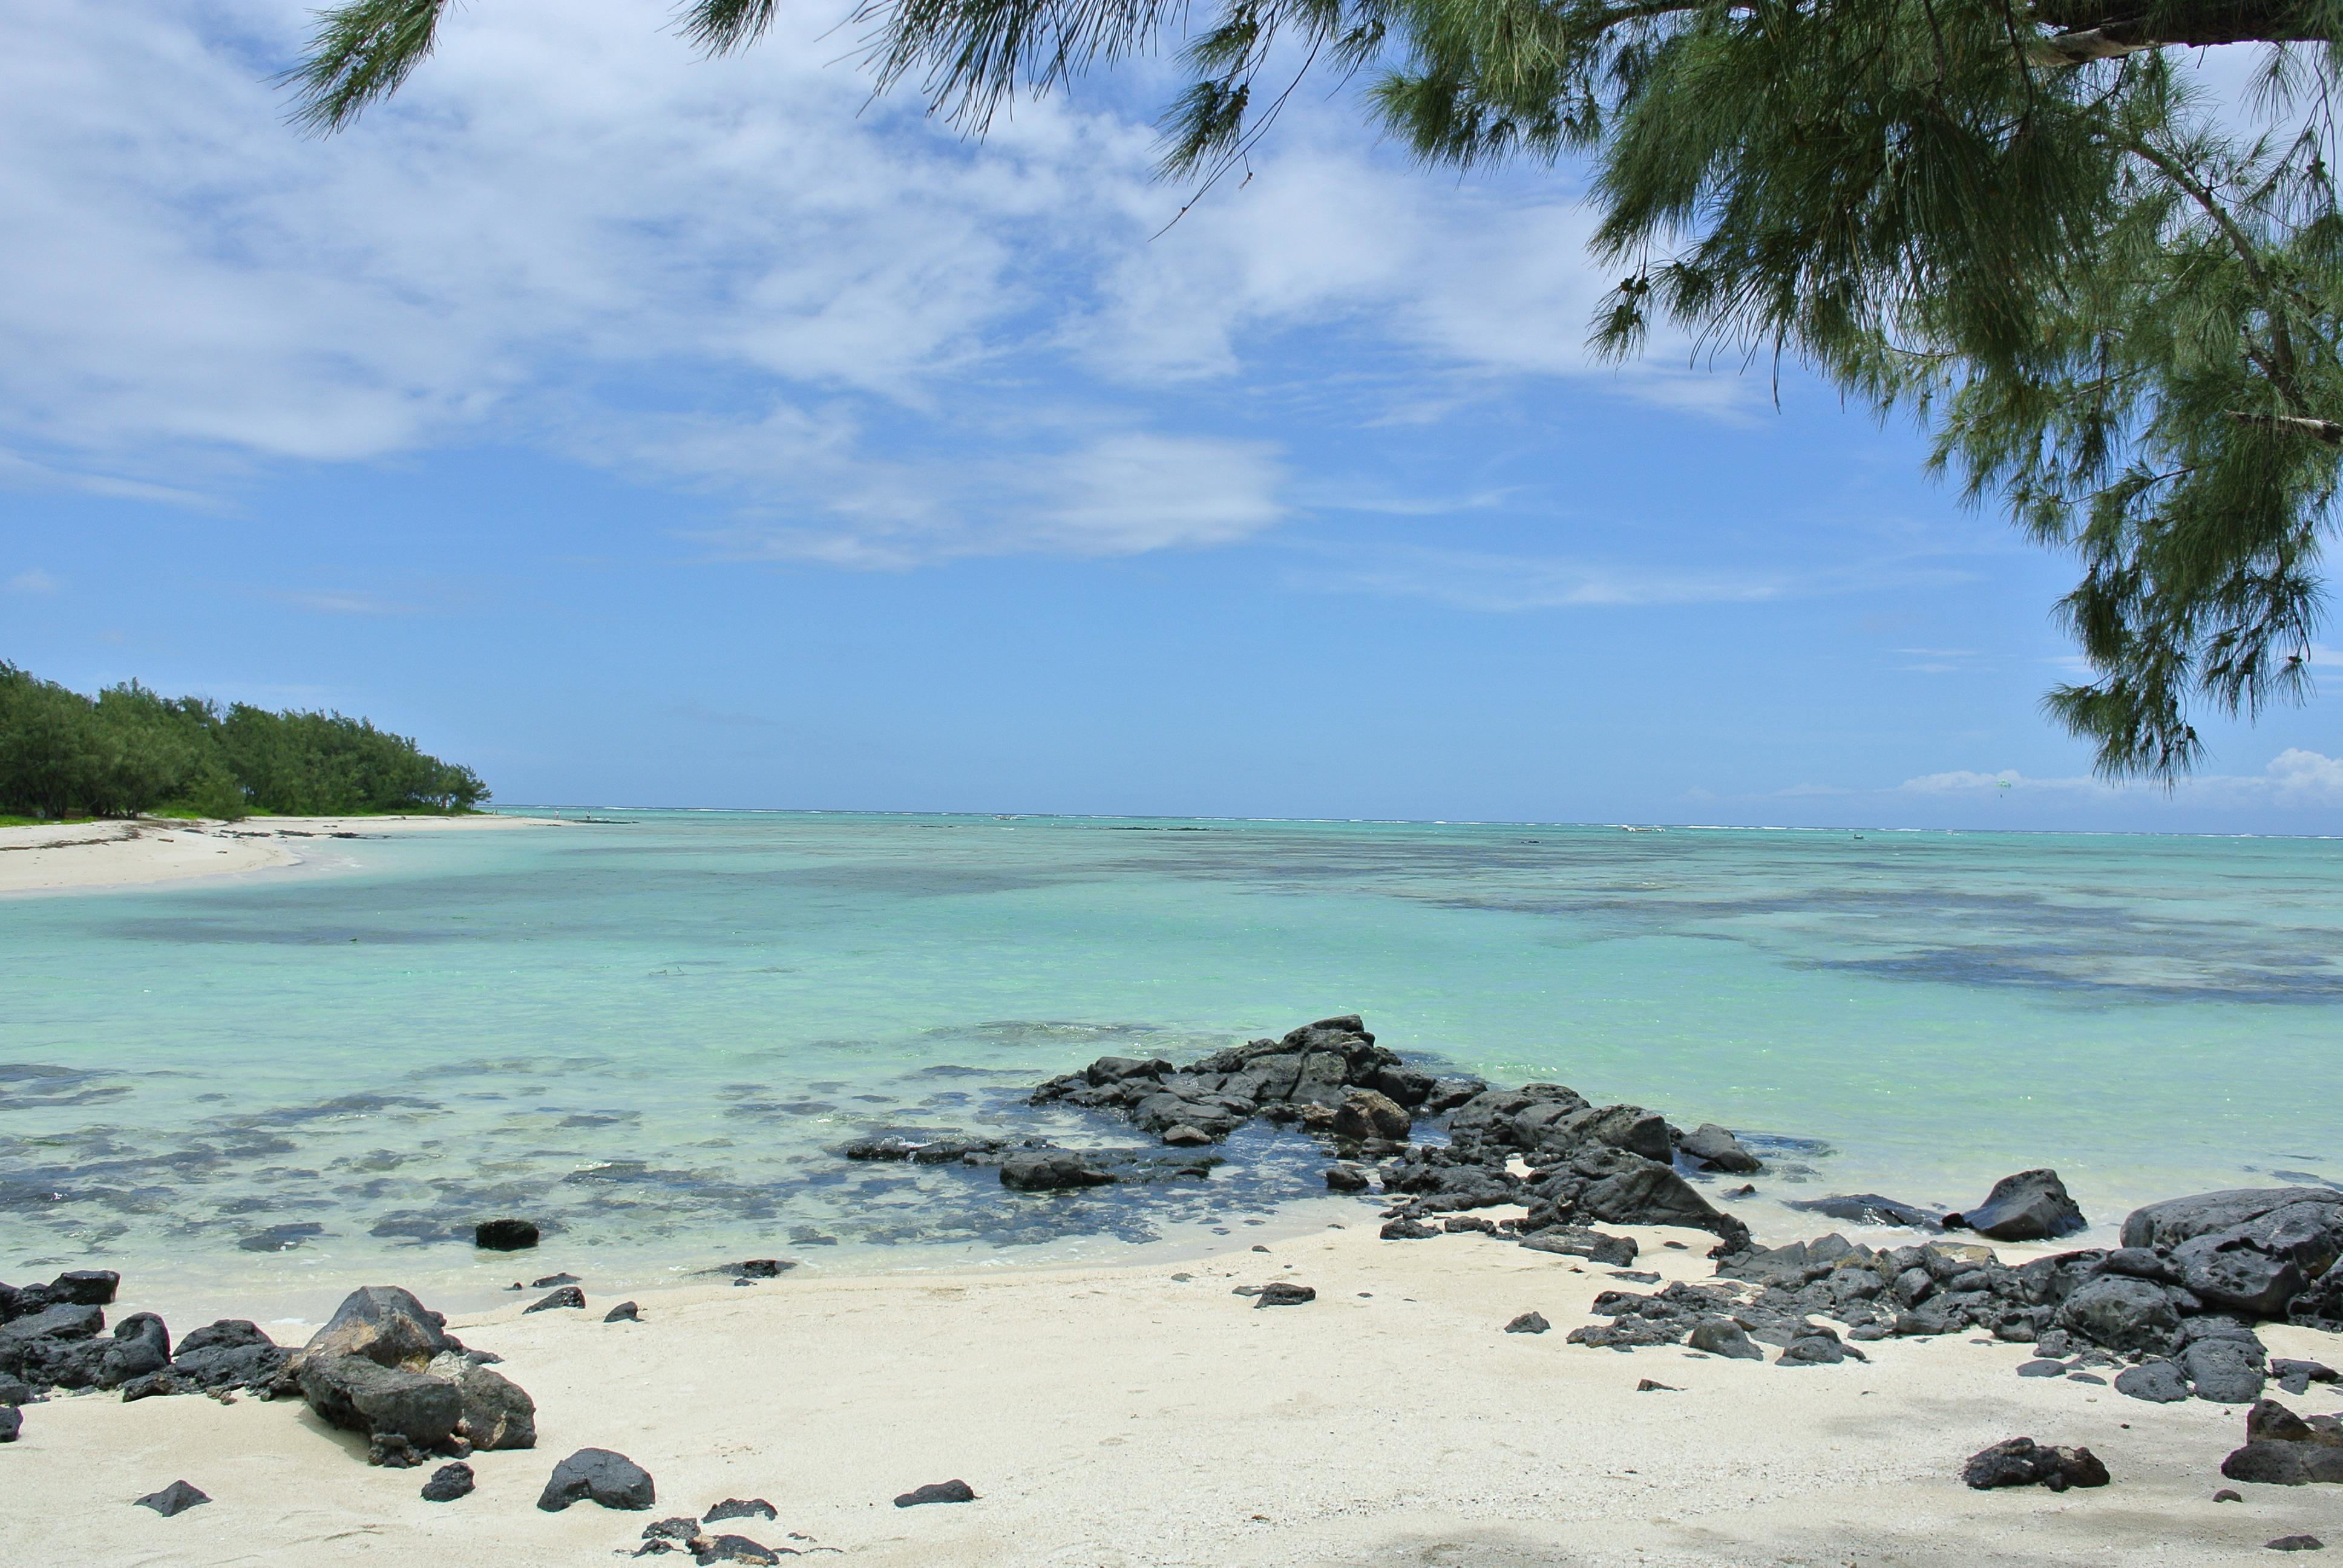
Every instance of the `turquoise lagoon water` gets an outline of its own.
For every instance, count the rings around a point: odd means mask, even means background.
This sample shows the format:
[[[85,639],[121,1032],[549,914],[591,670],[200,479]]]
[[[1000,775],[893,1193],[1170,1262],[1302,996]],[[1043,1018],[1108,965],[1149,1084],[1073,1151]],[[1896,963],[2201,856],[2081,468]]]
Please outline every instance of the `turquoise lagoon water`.
[[[1006,1194],[987,1173],[850,1164],[832,1151],[867,1128],[974,1128],[1116,1144],[1128,1131],[1081,1113],[1024,1110],[1025,1089],[1107,1050],[1180,1055],[1356,1010],[1388,1045],[1503,1081],[1560,1080],[1592,1096],[1796,1140],[1746,1211],[1762,1233],[1816,1231],[1770,1201],[1863,1191],[1960,1207],[2009,1170],[2053,1164],[2102,1226],[2137,1202],[2209,1186],[2343,1176],[2343,842],[2277,839],[610,811],[560,827],[341,843],[302,869],[166,889],[0,900],[0,1279],[95,1259],[229,1291],[327,1289],[366,1275],[485,1292],[518,1261],[472,1256],[469,1223],[500,1212],[538,1217],[552,1233],[535,1260],[625,1285],[737,1257],[784,1254],[838,1268],[1052,1259],[1176,1243],[1293,1210],[1323,1164],[1299,1137],[1246,1132],[1212,1180],[1039,1200]]]

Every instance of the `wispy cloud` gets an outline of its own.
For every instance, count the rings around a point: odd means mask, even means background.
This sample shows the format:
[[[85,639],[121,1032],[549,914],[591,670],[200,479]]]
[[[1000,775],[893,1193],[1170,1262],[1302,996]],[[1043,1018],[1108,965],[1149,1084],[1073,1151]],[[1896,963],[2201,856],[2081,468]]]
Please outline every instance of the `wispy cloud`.
[[[387,599],[375,594],[362,591],[298,590],[273,592],[266,596],[283,603],[325,614],[372,618],[403,617],[422,613],[417,606]]]
[[[762,554],[890,566],[1008,550],[1111,555],[1247,540],[1280,521],[1288,455],[1175,413],[1174,388],[1236,377],[1257,345],[1296,330],[1332,332],[1440,393],[1392,417],[1440,417],[1444,397],[1496,397],[1525,379],[1570,378],[1696,417],[1734,417],[1758,395],[1742,377],[1684,369],[1672,342],[1644,365],[1598,365],[1584,347],[1599,277],[1583,254],[1591,217],[1564,178],[1518,187],[1428,181],[1359,136],[1354,103],[1296,104],[1244,188],[1225,190],[1151,246],[1178,197],[1152,179],[1153,132],[1138,117],[1054,98],[1027,105],[973,148],[923,116],[913,94],[872,101],[820,15],[786,13],[762,48],[713,62],[647,28],[639,0],[572,0],[548,15],[487,5],[451,11],[448,46],[397,100],[327,144],[289,136],[258,61],[296,55],[316,0],[122,0],[104,7],[21,7],[0,62],[0,201],[17,221],[0,256],[0,435],[69,464],[0,456],[0,482],[199,506],[204,498],[150,477],[215,464],[367,461],[459,441],[520,441],[739,504]],[[1639,602],[1651,588],[1587,580],[1540,593]],[[1058,423],[1070,401],[1090,403],[1102,427],[1076,441]],[[1363,421],[1393,400],[1356,390]]]
[[[61,586],[57,578],[37,567],[18,572],[7,579],[6,588],[13,592],[30,595],[52,595],[60,591]]]
[[[84,494],[106,498],[156,503],[208,511],[221,510],[218,501],[193,490],[116,476],[81,472],[45,464],[0,449],[0,488],[35,492]]]
[[[1326,591],[1426,599],[1456,608],[1497,613],[1554,609],[1761,603],[1781,599],[1876,591],[1883,588],[1971,580],[1973,574],[1954,566],[1898,559],[1805,569],[1751,567],[1673,569],[1560,556],[1535,556],[1403,546],[1339,546],[1322,543],[1304,547],[1320,559],[1292,574],[1297,585]]]
[[[720,559],[809,560],[861,568],[900,569],[968,557],[1042,553],[1102,558],[1235,543],[1272,528],[1288,512],[1279,495],[1285,475],[1277,448],[1267,443],[1135,431],[1101,436],[1066,448],[958,465],[911,462],[835,464],[809,457],[799,475],[808,505],[776,518],[746,518],[732,528],[688,535]]]

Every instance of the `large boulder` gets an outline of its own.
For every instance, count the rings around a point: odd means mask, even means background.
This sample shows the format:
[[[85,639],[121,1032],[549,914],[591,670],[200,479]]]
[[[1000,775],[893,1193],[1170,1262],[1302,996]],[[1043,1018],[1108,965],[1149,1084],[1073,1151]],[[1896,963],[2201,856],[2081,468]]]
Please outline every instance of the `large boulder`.
[[[446,1447],[464,1417],[464,1402],[456,1384],[447,1378],[386,1366],[359,1353],[302,1358],[296,1373],[301,1392],[314,1412],[327,1423],[376,1439],[396,1438],[413,1450],[432,1451]]]
[[[386,1369],[421,1371],[437,1356],[463,1347],[445,1333],[445,1317],[424,1308],[416,1296],[399,1287],[368,1286],[350,1292],[326,1325],[297,1354],[295,1372],[309,1363],[354,1354]]]
[[[2281,1316],[2306,1282],[2303,1272],[2288,1256],[2267,1251],[2241,1234],[2228,1232],[2195,1236],[2174,1247],[2170,1257],[2181,1284],[2209,1303],[2263,1318]]]
[[[58,1382],[57,1373],[62,1370],[77,1380],[67,1386],[89,1386],[95,1379],[82,1375],[80,1369],[101,1362],[106,1347],[91,1343],[105,1326],[103,1308],[93,1305],[57,1304],[15,1319],[0,1327],[0,1375],[16,1376],[35,1386],[53,1386]]]
[[[2055,1238],[2084,1229],[2087,1221],[2054,1170],[2039,1169],[2013,1174],[1996,1182],[1984,1202],[1965,1213],[1947,1214],[1942,1221],[1946,1229],[1966,1228],[2000,1241],[2026,1241]]]
[[[2184,1347],[2180,1360],[2198,1398],[2225,1404],[2250,1404],[2260,1398],[2267,1381],[2266,1359],[2258,1341],[2222,1338],[2200,1338]]]
[[[2229,1231],[2298,1204],[2343,1210],[2343,1191],[2307,1187],[2227,1190],[2169,1200],[2136,1210],[2125,1220],[2120,1237],[2125,1247],[2173,1247],[2194,1237]]]
[[[2103,1275],[2089,1280],[2066,1298],[2058,1315],[2062,1325],[2103,1348],[2128,1353],[2169,1353],[2176,1346],[2180,1322],[2178,1312],[2167,1291],[2151,1282],[2126,1276]]]
[[[435,1359],[429,1371],[455,1384],[462,1409],[456,1431],[476,1450],[525,1449],[535,1446],[534,1402],[518,1385],[467,1355],[452,1353]]]

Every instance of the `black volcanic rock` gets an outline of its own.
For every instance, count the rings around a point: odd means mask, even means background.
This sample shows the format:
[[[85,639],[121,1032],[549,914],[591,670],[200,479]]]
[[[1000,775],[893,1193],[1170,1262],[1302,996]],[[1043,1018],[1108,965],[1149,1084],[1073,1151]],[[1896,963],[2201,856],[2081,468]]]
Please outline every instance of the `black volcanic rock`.
[[[1946,1229],[1968,1229],[2000,1241],[2024,1241],[2051,1239],[2084,1229],[2087,1221],[2054,1170],[2039,1169],[2007,1176],[1996,1182],[1984,1202],[1965,1213],[1946,1214],[1942,1221]]]
[[[611,1450],[589,1447],[578,1450],[556,1466],[536,1505],[543,1512],[560,1512],[578,1503],[589,1501],[606,1508],[631,1511],[648,1510],[657,1501],[653,1478],[633,1461]]]

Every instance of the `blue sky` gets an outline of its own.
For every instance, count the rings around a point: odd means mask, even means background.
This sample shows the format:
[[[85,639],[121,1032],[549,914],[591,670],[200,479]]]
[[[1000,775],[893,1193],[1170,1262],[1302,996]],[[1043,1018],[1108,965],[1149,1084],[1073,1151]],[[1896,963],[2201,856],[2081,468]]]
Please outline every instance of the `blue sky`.
[[[1568,172],[1428,176],[1374,142],[1347,95],[1297,103],[1253,171],[1154,239],[1183,196],[1148,178],[1160,74],[1140,72],[1027,110],[978,147],[899,100],[875,103],[819,6],[739,60],[695,60],[645,0],[484,0],[462,8],[406,96],[330,144],[296,138],[264,77],[294,54],[308,0],[117,0],[15,9],[0,21],[0,656],[85,689],[134,675],[162,689],[365,713],[481,770],[508,802],[2343,832],[2343,712],[2331,695],[2247,729],[2213,725],[2209,776],[2173,796],[2090,782],[2087,753],[2039,718],[2041,690],[2077,670],[2049,609],[2072,571],[1921,477],[1921,444],[1804,379],[1695,366],[1674,341],[1624,368],[1590,361],[1584,327],[1601,287]]]

